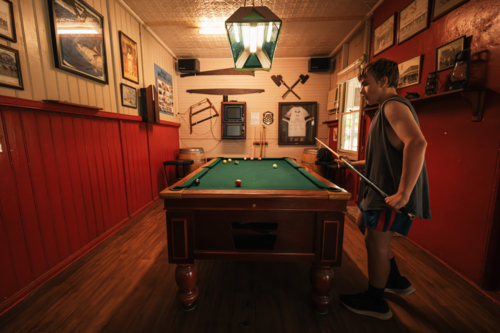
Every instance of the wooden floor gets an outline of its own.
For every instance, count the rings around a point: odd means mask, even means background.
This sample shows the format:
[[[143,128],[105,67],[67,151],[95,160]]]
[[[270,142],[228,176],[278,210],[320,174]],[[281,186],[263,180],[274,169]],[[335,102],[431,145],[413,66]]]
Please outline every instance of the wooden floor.
[[[186,314],[178,308],[175,294],[177,290],[174,277],[175,265],[168,265],[166,244],[165,215],[160,201],[148,210],[0,318],[0,332],[183,332],[421,332],[498,332],[500,328],[500,307],[461,278],[403,237],[394,237],[393,247],[400,269],[412,282],[418,291],[414,295],[404,297],[388,294],[386,298],[394,314],[391,320],[383,321],[354,314],[343,308],[338,300],[339,293],[363,292],[367,285],[366,255],[362,236],[350,220],[346,218],[343,265],[335,270],[334,286],[332,291],[333,301],[328,314],[323,316],[315,314],[309,307],[309,263],[281,263],[206,261],[199,261],[199,289],[198,308]]]

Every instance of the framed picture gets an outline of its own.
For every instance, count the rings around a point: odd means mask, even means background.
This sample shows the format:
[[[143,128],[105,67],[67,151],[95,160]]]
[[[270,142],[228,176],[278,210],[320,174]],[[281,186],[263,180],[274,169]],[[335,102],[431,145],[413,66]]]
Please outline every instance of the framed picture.
[[[138,84],[139,83],[138,56],[137,43],[131,39],[120,30],[119,35],[121,53],[122,75],[123,78],[131,81]]]
[[[16,89],[24,90],[21,70],[19,58],[19,51],[15,50],[6,46],[0,45],[0,86],[3,86]]]
[[[418,54],[418,56],[398,64],[399,74],[399,79],[397,89],[420,84],[421,74],[421,60],[422,56]]]
[[[316,143],[315,139],[317,131],[317,117],[318,113],[317,108],[317,102],[281,102],[279,105],[279,109],[278,113],[279,117],[278,136],[278,145],[315,145]]]
[[[48,0],[51,25],[55,66],[58,68],[101,83],[108,84],[107,66],[107,62],[104,39],[104,17],[82,0]]]
[[[399,13],[399,17],[398,24],[399,22],[398,35],[398,45],[408,40],[424,30],[428,28],[429,24],[428,16],[429,6],[429,0],[415,0],[412,2]]]
[[[17,42],[14,17],[13,12],[13,5],[11,1],[7,0],[0,0],[0,37],[9,40],[13,42]]]
[[[395,25],[396,13],[395,13],[380,25],[374,30],[374,56],[375,56],[386,50],[394,45],[395,41]]]
[[[436,70],[437,72],[445,70],[453,67],[456,54],[460,52],[464,49],[465,41],[465,35],[459,38],[440,47],[436,49]]]
[[[129,86],[125,84],[121,83],[121,90],[122,106],[133,108],[137,108],[137,92],[136,88]]]
[[[469,1],[470,0],[435,0],[433,7],[432,14],[432,21],[434,21],[445,15],[463,4]]]
[[[159,112],[170,115],[173,115],[173,103],[174,105],[173,96],[173,85],[172,76],[167,72],[160,67],[158,65],[154,64],[155,73],[156,87],[158,94],[158,98]]]

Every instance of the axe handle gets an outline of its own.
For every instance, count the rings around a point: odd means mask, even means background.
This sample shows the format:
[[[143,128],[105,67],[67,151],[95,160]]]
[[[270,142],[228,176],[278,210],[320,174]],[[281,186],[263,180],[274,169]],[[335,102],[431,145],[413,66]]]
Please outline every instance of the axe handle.
[[[302,80],[299,78],[290,89],[286,92],[285,93],[282,97],[283,98],[284,98],[288,95],[290,91],[292,91],[295,86]]]
[[[282,82],[289,90],[290,91],[300,100],[302,99],[295,93],[295,92],[291,90],[291,88],[287,85],[286,84],[283,80]]]

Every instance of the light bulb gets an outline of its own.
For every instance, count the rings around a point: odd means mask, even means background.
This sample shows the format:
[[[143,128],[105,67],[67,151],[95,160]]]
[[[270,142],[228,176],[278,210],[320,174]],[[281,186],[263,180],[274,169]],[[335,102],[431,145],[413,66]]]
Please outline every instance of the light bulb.
[[[256,26],[252,26],[251,28],[250,26],[250,51],[251,53],[255,53],[257,50],[257,28]]]
[[[236,42],[239,43],[240,41],[239,31],[238,26],[235,22],[233,25],[233,27],[235,35]]]
[[[272,31],[272,22],[269,22],[268,33],[267,38],[267,42],[270,42]]]
[[[257,40],[257,44],[259,47],[259,49],[261,49],[263,45],[264,39],[265,29],[265,25],[259,25],[258,28]]]

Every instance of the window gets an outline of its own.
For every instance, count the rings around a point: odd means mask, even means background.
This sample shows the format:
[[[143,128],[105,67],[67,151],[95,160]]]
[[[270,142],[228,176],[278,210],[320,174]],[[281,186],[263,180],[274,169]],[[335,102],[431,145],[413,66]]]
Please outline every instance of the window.
[[[361,86],[356,77],[355,77],[342,84],[342,89],[344,93],[343,104],[341,110],[341,143],[340,150],[349,153],[353,153],[357,152],[358,146],[358,137],[360,114],[360,94]]]

